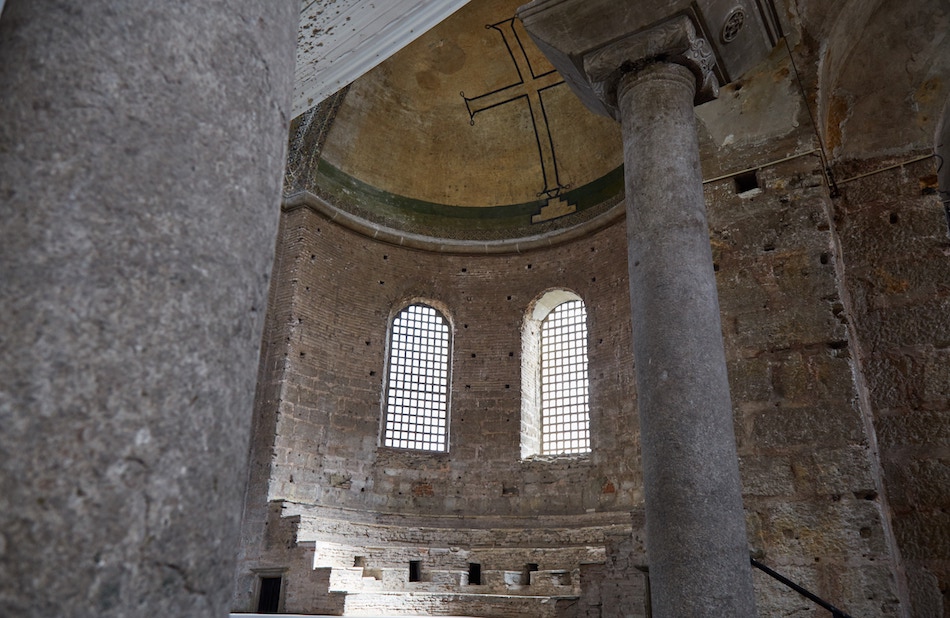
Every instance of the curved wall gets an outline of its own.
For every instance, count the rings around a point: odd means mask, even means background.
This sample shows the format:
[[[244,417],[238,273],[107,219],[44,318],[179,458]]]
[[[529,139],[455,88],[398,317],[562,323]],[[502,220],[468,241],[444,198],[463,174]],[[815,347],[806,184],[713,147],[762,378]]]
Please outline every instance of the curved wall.
[[[641,491],[623,219],[561,245],[518,254],[467,255],[420,251],[381,242],[331,222],[332,208],[320,214],[286,202],[261,371],[242,563],[246,599],[254,570],[286,568],[288,589],[311,590],[312,558],[298,570],[286,550],[301,551],[301,543],[339,542],[351,551],[386,545],[365,567],[404,571],[408,553],[423,556],[423,568],[438,568],[446,550],[479,555],[487,544],[502,551],[482,561],[486,574],[530,562],[539,548],[558,548],[569,554],[592,535],[604,534],[604,573],[623,582],[646,560],[639,540]],[[855,616],[942,616],[947,577],[945,484],[947,349],[945,323],[932,317],[946,314],[946,227],[929,140],[945,98],[944,55],[933,53],[933,37],[925,37],[908,99],[919,107],[912,115],[886,103],[908,89],[900,79],[876,97],[882,110],[850,106],[828,160],[808,109],[816,58],[778,48],[767,63],[722,90],[719,100],[697,108],[710,231],[716,268],[751,551],[767,563]],[[589,458],[522,461],[520,446],[521,327],[531,301],[550,288],[565,288],[580,294],[588,308],[593,452]],[[399,451],[378,447],[388,321],[394,309],[417,297],[443,306],[455,327],[450,450],[445,455]],[[796,594],[760,579],[756,580],[760,616],[807,613]],[[579,606],[603,608],[603,616],[629,615],[622,603],[639,602],[643,593],[618,587],[610,602],[590,599]],[[886,2],[895,17],[913,16],[919,33],[937,32],[918,10]],[[857,90],[861,69],[833,83],[843,101]],[[882,74],[899,69],[907,48],[897,45]],[[870,32],[855,42],[856,50],[875,47]],[[863,56],[850,51],[835,63],[859,62]],[[884,13],[868,16],[880,32]],[[540,568],[573,569],[576,565],[557,563]],[[339,589],[323,586],[327,600]]]
[[[638,460],[625,243],[622,225],[615,225],[582,241],[521,255],[489,256],[446,255],[400,248],[354,234],[304,207],[286,213],[285,233],[294,254],[292,271],[293,309],[285,318],[290,341],[286,351],[268,499],[390,513],[497,515],[581,514],[590,510],[627,512],[640,502],[640,471],[630,463]],[[520,443],[522,324],[530,303],[543,292],[554,287],[572,290],[584,299],[588,307],[592,448],[591,455],[522,460]],[[445,454],[380,447],[379,439],[389,320],[394,311],[415,298],[439,304],[453,326],[452,389],[449,450]]]

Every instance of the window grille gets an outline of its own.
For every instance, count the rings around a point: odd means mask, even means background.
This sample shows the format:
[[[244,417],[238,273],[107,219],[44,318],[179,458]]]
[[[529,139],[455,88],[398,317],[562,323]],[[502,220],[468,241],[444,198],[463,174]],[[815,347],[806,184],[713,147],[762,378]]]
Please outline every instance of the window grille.
[[[541,453],[546,454],[564,454],[585,453],[590,451],[586,310],[582,301],[573,300],[558,304],[544,319],[541,326],[541,353],[540,357],[541,393]]]
[[[395,318],[392,325],[386,400],[386,419],[383,444],[388,447],[434,451],[446,451],[448,442],[449,358],[450,340],[448,323],[438,311],[428,305],[414,304],[401,311]]]

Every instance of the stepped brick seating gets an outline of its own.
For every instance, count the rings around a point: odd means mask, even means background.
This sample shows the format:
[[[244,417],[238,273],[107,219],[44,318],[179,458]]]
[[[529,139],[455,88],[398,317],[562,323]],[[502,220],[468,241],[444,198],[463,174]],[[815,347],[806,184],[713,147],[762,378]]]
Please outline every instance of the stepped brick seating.
[[[255,563],[255,571],[280,574],[283,611],[312,615],[353,616],[435,616],[575,618],[600,615],[601,605],[615,606],[622,597],[623,616],[642,616],[644,581],[616,577],[613,570],[620,562],[627,563],[633,555],[625,547],[631,543],[630,526],[612,521],[594,521],[587,528],[561,526],[559,521],[532,522],[538,527],[497,527],[482,520],[465,521],[418,517],[410,526],[402,517],[395,521],[358,521],[319,517],[313,509],[289,513],[286,504],[275,513],[273,532],[278,550]],[[285,525],[285,534],[276,534]]]
[[[425,615],[443,615],[448,607],[454,613],[461,613],[472,616],[489,616],[493,618],[521,618],[528,616],[535,618],[563,618],[568,607],[577,601],[577,597],[521,596],[428,592],[424,593],[379,592],[347,594],[344,616],[377,616],[381,614],[402,615],[412,614]]]
[[[385,614],[398,615],[443,615],[448,612],[476,616],[535,616],[539,618],[560,618],[566,609],[580,599],[579,559],[603,556],[602,552],[589,548],[510,548],[506,550],[490,549],[483,555],[477,550],[426,550],[422,553],[418,547],[355,548],[334,544],[298,543],[314,553],[314,568],[308,586],[312,586],[307,596],[319,600],[320,610],[333,615],[364,616]],[[526,556],[538,559],[555,560],[572,568],[539,568],[537,564],[524,565],[520,568],[485,569],[480,571],[480,584],[470,584],[470,561],[480,560],[487,568],[490,559],[503,557],[510,567],[511,561]],[[428,558],[420,568],[418,581],[410,581],[409,556]],[[365,566],[342,566],[339,562],[353,563],[359,553],[358,560]],[[319,566],[327,562],[338,562],[330,566]]]

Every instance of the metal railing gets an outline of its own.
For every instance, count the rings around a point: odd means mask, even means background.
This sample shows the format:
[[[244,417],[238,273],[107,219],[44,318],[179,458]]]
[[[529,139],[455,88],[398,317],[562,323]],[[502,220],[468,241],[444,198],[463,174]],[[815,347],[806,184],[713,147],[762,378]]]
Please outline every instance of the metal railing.
[[[832,613],[835,618],[852,618],[850,615],[830,604],[799,585],[795,583],[763,564],[752,558],[750,558],[752,566],[760,570]]]

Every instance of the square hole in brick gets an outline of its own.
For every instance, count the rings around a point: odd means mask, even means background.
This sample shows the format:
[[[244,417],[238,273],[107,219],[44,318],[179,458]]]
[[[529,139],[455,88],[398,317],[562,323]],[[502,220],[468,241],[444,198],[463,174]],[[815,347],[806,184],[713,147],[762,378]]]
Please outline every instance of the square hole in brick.
[[[735,187],[736,193],[740,195],[746,194],[760,189],[756,169],[751,171],[739,174],[734,177]]]

